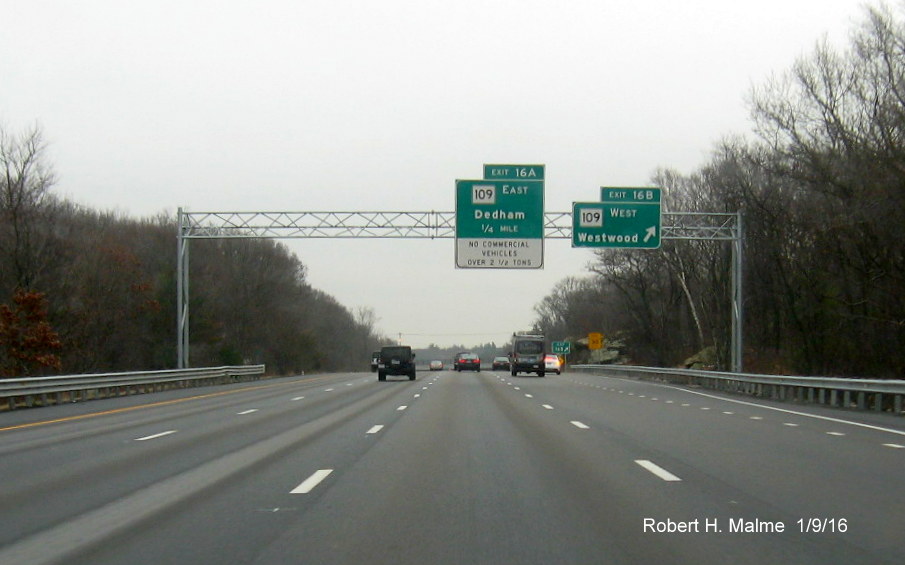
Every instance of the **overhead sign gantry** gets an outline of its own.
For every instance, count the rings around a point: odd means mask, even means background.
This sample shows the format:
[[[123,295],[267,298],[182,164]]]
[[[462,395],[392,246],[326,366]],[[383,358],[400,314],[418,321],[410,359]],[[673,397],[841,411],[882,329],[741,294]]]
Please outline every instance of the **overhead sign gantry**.
[[[452,211],[295,211],[248,212],[226,211],[188,212],[179,207],[177,218],[177,367],[189,367],[189,304],[189,244],[191,240],[247,238],[419,238],[431,239],[458,238],[457,221],[461,210]],[[742,286],[744,229],[741,213],[666,212],[661,235],[659,220],[659,195],[648,198],[646,193],[626,193],[635,198],[629,202],[633,208],[636,201],[656,202],[658,212],[657,239],[723,241],[732,243],[732,291],[731,296],[732,336],[731,357],[733,372],[742,372],[743,316]],[[533,224],[530,229],[540,231],[540,253],[537,266],[520,266],[515,268],[541,268],[543,257],[543,239],[575,239],[574,208],[572,212],[543,212],[543,192],[531,209],[539,212],[541,228]],[[482,184],[505,182],[510,186],[517,186],[519,180],[530,182],[543,179],[543,165],[485,165],[484,180],[475,182]],[[645,227],[642,221],[639,241],[644,238],[652,224]],[[611,189],[648,191],[655,189],[642,188],[638,189]],[[588,204],[602,208],[602,202]]]

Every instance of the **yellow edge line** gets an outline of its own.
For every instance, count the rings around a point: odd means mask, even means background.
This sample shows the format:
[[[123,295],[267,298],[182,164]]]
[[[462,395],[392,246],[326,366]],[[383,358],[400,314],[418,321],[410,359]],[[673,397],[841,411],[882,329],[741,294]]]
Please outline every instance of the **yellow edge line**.
[[[63,418],[28,423],[12,426],[0,428],[0,432],[9,431],[78,420],[133,411],[141,409],[164,406],[193,400],[197,400],[227,395],[237,393],[270,388],[303,382],[323,380],[328,377],[319,377],[298,381],[294,381],[286,383],[279,383],[245,388],[201,395],[152,403],[74,416]]]

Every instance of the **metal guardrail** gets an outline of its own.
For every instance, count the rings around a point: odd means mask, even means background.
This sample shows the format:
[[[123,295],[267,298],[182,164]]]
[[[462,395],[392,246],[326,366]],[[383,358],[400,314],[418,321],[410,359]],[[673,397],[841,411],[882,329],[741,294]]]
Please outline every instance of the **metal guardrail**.
[[[265,372],[265,365],[251,365],[154,371],[23,378],[0,379],[0,410],[6,404],[6,409],[13,410],[19,407],[31,407],[154,392],[170,389],[217,385],[259,379]]]
[[[905,403],[905,380],[886,380],[764,375],[693,370],[612,365],[572,365],[571,370],[617,376],[654,379],[682,385],[689,385],[721,391],[748,395],[776,400],[814,403],[833,407],[888,412],[902,416]]]

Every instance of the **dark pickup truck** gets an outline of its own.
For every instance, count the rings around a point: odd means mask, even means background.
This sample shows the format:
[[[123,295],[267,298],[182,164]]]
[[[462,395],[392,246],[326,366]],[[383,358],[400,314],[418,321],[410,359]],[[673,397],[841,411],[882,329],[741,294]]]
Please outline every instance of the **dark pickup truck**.
[[[386,346],[381,349],[377,370],[379,381],[385,381],[388,375],[405,375],[409,377],[409,380],[416,380],[415,355],[409,346]]]

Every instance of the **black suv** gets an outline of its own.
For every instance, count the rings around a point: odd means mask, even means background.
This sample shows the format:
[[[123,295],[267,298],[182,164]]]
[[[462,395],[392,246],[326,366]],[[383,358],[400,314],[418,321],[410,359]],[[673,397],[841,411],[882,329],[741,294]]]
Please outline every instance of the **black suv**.
[[[386,346],[381,349],[377,369],[379,381],[385,381],[387,375],[407,375],[410,380],[416,380],[415,355],[409,346]]]

